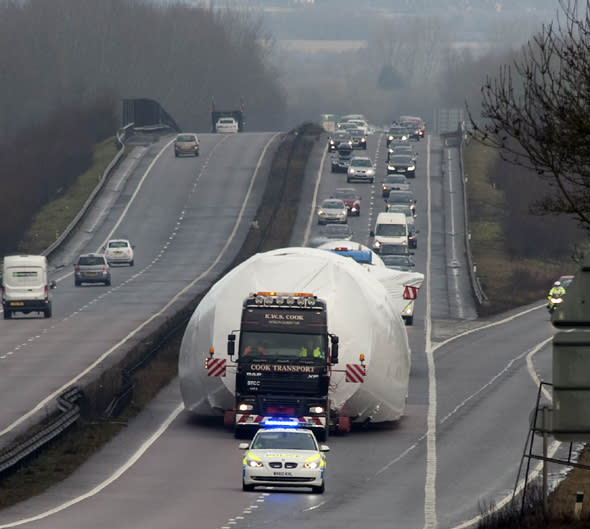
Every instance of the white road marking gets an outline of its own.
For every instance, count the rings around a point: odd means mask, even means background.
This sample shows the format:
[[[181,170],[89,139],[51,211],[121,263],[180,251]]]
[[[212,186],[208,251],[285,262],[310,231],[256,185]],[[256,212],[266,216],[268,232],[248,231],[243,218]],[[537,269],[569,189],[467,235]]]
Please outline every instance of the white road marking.
[[[425,529],[435,529],[437,525],[436,504],[436,470],[437,466],[436,433],[437,400],[436,393],[436,376],[432,340],[431,302],[432,298],[431,288],[432,238],[432,224],[431,215],[432,211],[431,182],[431,159],[430,152],[431,136],[427,135],[427,157],[426,166],[427,188],[427,217],[428,235],[426,269],[426,281],[427,285],[426,296],[425,335],[425,351],[428,368],[428,405],[426,442],[427,446],[424,509]]]
[[[42,513],[37,515],[0,525],[0,529],[4,529],[34,522],[45,518],[68,508],[97,494],[120,477],[140,459],[140,458],[162,434],[166,431],[169,426],[184,409],[183,404],[179,404],[175,409],[166,419],[161,425],[139,448],[135,453],[108,478],[89,491]]]
[[[302,246],[307,246],[308,244],[310,234],[313,221],[314,220],[320,183],[321,181],[323,169],[328,150],[326,149],[323,154],[321,159],[319,168],[316,177],[316,181],[312,201],[312,205],[308,219],[307,225],[304,234],[304,238],[302,242]]]
[[[123,344],[133,337],[145,327],[164,313],[170,307],[186,292],[193,288],[200,280],[208,275],[218,264],[232,243],[240,225],[252,191],[253,186],[269,146],[280,133],[275,133],[268,141],[264,147],[259,157],[251,178],[248,189],[243,201],[237,218],[232,231],[228,237],[223,247],[215,259],[208,268],[171,298],[161,310],[153,314],[101,355],[84,370],[46,397],[28,412],[0,431],[0,437],[24,422],[37,412],[42,409],[69,387],[77,382],[101,363]]]

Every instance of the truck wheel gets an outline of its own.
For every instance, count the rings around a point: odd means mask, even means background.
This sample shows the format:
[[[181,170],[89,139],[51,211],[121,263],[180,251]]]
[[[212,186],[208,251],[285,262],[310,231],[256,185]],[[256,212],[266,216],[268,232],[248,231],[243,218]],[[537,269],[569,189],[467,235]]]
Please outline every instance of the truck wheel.
[[[339,433],[349,433],[351,429],[350,420],[351,419],[347,416],[338,416],[337,429]]]
[[[254,485],[248,485],[243,482],[242,485],[242,490],[245,492],[249,492],[254,491]]]
[[[316,437],[318,442],[326,442],[328,439],[328,435],[329,427],[327,426],[326,428],[319,430],[316,431]]]
[[[237,439],[248,439],[248,433],[249,432],[245,431],[245,428],[235,427],[234,432],[234,438]]]

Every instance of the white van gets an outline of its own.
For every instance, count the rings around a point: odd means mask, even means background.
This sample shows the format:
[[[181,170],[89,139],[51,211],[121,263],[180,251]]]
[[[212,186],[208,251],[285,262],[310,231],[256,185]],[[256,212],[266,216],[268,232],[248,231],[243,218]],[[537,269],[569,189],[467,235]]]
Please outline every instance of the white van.
[[[2,302],[4,319],[10,319],[15,312],[21,312],[25,314],[32,312],[43,313],[45,318],[51,317],[52,311],[50,296],[50,290],[56,286],[55,281],[48,282],[48,267],[46,257],[37,255],[12,255],[4,257],[2,272]]]
[[[406,215],[403,213],[395,213],[383,212],[378,214],[376,221],[374,230],[369,234],[374,237],[373,246],[374,251],[378,252],[383,244],[408,245],[408,229]]]

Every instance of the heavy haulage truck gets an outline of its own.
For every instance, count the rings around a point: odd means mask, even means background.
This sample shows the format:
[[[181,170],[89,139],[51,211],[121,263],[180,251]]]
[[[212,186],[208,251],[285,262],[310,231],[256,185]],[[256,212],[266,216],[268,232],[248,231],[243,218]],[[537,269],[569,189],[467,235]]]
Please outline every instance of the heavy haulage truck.
[[[270,424],[295,424],[312,428],[319,440],[325,440],[330,423],[329,386],[332,366],[338,363],[338,337],[328,332],[327,310],[326,303],[310,293],[280,293],[264,291],[249,295],[243,303],[239,336],[239,348],[235,351],[236,337],[234,333],[228,335],[228,357],[236,362],[235,389],[235,411],[226,411],[226,422],[233,424],[236,437],[242,438],[251,434],[253,429]]]
[[[237,434],[273,421],[310,424],[321,439],[329,431],[346,432],[353,426],[396,421],[403,415],[407,399],[411,357],[405,326],[400,315],[407,302],[402,295],[406,283],[421,274],[393,271],[383,266],[365,265],[330,251],[312,248],[284,248],[254,255],[217,281],[199,303],[186,328],[179,355],[179,374],[180,388],[185,408],[197,417],[223,417],[226,424],[234,427]],[[312,293],[298,296],[294,293]]]

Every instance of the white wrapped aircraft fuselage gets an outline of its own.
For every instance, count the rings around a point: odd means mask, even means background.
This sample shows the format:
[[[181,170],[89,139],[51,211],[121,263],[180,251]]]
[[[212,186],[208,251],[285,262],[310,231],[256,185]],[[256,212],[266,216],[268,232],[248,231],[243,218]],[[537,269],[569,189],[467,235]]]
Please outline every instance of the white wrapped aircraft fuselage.
[[[339,336],[339,363],[333,367],[329,391],[332,410],[340,416],[349,417],[352,423],[395,421],[402,416],[407,398],[411,358],[405,326],[400,316],[402,298],[397,303],[376,273],[350,259],[324,250],[308,248],[285,248],[255,255],[235,268],[216,283],[201,301],[192,316],[183,337],[179,360],[179,374],[182,397],[186,408],[198,416],[220,416],[235,406],[235,371],[229,368],[225,377],[210,376],[204,366],[210,349],[214,349],[216,358],[226,359],[231,367],[231,360],[227,354],[227,335],[239,330],[243,302],[251,293],[262,291],[293,292],[310,292],[326,302],[328,332]],[[345,364],[358,364],[361,352],[365,356],[366,376],[363,383],[345,382]],[[403,283],[404,272],[392,273],[400,277],[399,283]]]

